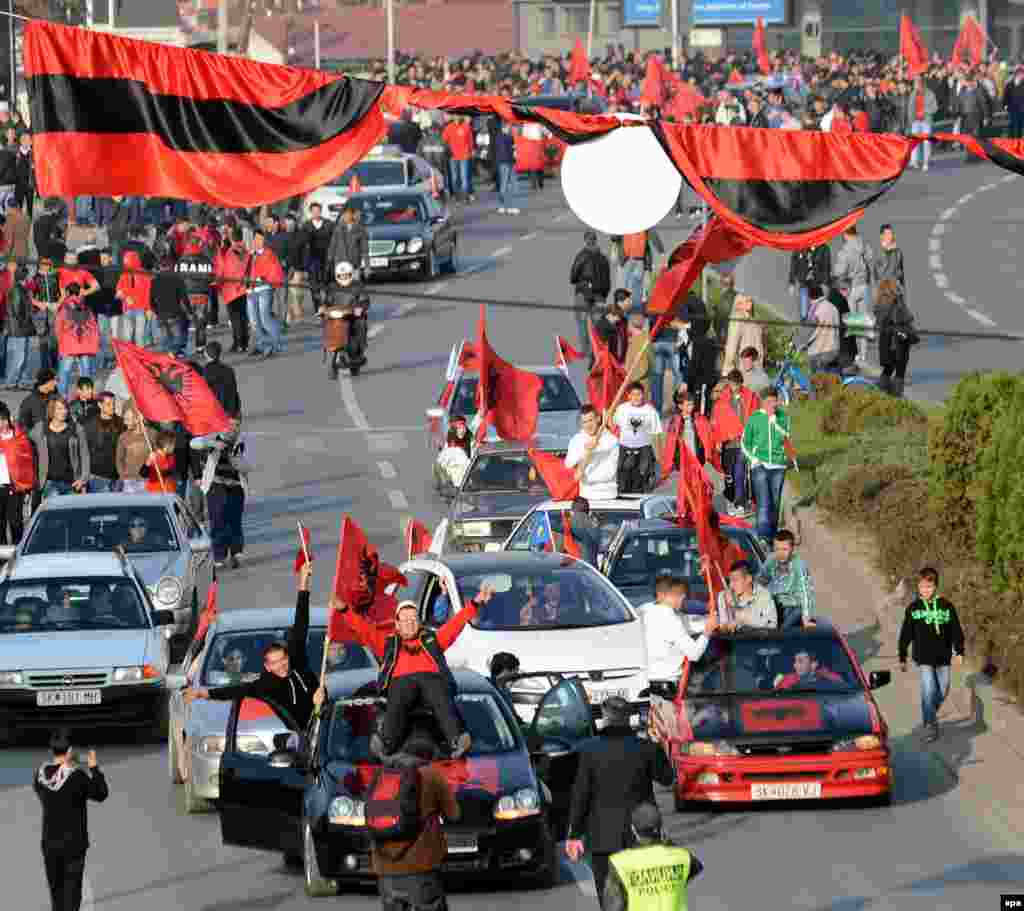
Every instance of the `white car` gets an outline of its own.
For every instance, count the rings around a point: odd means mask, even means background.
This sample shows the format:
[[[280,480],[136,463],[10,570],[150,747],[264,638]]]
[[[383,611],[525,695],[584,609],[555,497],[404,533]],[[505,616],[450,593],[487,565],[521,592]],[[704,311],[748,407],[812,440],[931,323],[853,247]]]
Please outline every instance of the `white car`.
[[[401,190],[413,190],[431,192],[433,183],[442,188],[445,184],[444,175],[420,156],[403,153],[398,146],[377,146],[366,157],[339,176],[308,194],[305,199],[303,207],[304,217],[308,216],[309,206],[315,203],[320,204],[325,217],[336,219],[351,195],[351,185],[353,177],[357,178],[363,191],[379,192]]]
[[[166,677],[169,661],[169,639],[164,631],[175,623],[172,610],[157,610],[143,581],[127,558],[110,553],[21,556],[7,563],[0,573],[0,743],[12,741],[23,729],[61,726],[76,730],[115,727],[138,727],[162,734],[166,721]]]
[[[648,681],[646,644],[642,622],[631,605],[610,582],[587,563],[558,554],[500,552],[417,557],[400,567],[410,583],[396,594],[399,600],[409,599],[419,605],[422,623],[438,628],[487,582],[496,593],[477,618],[468,623],[446,654],[450,667],[463,667],[487,675],[491,658],[498,652],[509,652],[519,658],[521,673],[555,674],[579,679],[594,705],[613,695],[625,698],[640,713],[646,708]],[[510,687],[515,707],[522,720],[529,722],[548,687],[541,679],[525,680]],[[442,579],[449,594],[441,590]]]

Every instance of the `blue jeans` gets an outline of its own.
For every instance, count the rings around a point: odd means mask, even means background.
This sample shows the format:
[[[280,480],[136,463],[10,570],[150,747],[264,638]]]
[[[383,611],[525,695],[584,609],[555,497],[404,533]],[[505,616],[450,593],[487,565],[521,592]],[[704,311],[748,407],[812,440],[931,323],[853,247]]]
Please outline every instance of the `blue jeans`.
[[[452,189],[453,193],[462,193],[468,196],[473,193],[472,174],[473,163],[471,159],[460,161],[452,161],[453,178],[455,178]]]
[[[923,722],[925,726],[934,725],[937,721],[937,713],[947,696],[949,691],[951,670],[949,665],[940,666],[920,665],[919,669],[921,690],[921,702]]]
[[[515,185],[515,177],[512,163],[499,163],[497,166],[498,176],[499,196],[502,207],[510,207],[512,199],[512,191]]]
[[[271,287],[250,292],[247,296],[247,313],[250,329],[250,346],[258,351],[271,351],[276,353],[282,350],[281,338],[282,332],[281,325],[273,313],[273,304],[274,292]]]
[[[114,491],[114,486],[117,482],[107,479],[94,476],[88,481],[88,493],[103,493]]]
[[[181,319],[160,320],[164,346],[167,353],[180,357],[184,357],[188,343],[188,332],[189,324],[187,320],[183,318]]]
[[[801,628],[803,620],[802,608],[798,605],[781,605],[780,610],[782,617],[781,629],[788,629]]]
[[[74,202],[76,222],[86,222],[91,220],[93,216],[93,197],[87,196],[80,196],[75,198]]]
[[[57,481],[51,481],[47,480],[44,485],[42,494],[43,500],[53,496],[66,495],[72,494],[73,490],[71,482]]]
[[[13,386],[20,385],[24,379],[25,369],[28,363],[31,343],[31,337],[14,337],[8,336],[6,342],[6,372],[4,378],[4,385]]]
[[[138,310],[126,312],[119,317],[119,339],[139,346],[145,346],[146,322],[146,312]]]
[[[95,378],[95,357],[86,355],[60,357],[58,372],[58,391],[62,398],[67,398],[70,389],[72,373],[77,365],[79,378],[86,377]]]
[[[632,312],[643,312],[643,295],[644,263],[643,259],[631,259],[624,262],[622,266],[622,275],[624,287],[632,293]]]
[[[97,320],[100,333],[100,351],[98,357],[98,363],[100,367],[112,366],[116,361],[111,340],[116,335],[116,331],[119,327],[118,322],[120,317],[113,317],[105,315],[98,315]]]
[[[784,468],[767,468],[763,466],[754,466],[751,471],[752,490],[757,502],[757,533],[763,540],[772,541],[777,529],[782,493],[786,472]]]
[[[672,387],[674,391],[682,382],[683,378],[679,358],[679,350],[673,342],[663,340],[651,342],[652,359],[651,380],[651,402],[658,414],[662,414],[664,379],[666,372],[670,370],[672,375]]]
[[[722,449],[722,464],[726,479],[725,497],[737,506],[745,506],[748,500],[747,479],[747,464],[745,456],[741,448],[737,447],[730,447]]]
[[[799,302],[799,307],[800,321],[802,322],[807,320],[809,309],[809,288],[801,285],[798,290]]]

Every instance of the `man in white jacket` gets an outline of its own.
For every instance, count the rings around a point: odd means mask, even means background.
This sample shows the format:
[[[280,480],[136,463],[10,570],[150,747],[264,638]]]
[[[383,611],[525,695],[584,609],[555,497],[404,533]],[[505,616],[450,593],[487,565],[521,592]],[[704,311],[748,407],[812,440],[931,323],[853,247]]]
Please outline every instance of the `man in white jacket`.
[[[619,440],[603,427],[597,411],[593,405],[587,404],[581,410],[581,429],[570,441],[564,463],[567,468],[575,469],[575,477],[580,483],[580,496],[589,501],[613,499],[618,495]]]

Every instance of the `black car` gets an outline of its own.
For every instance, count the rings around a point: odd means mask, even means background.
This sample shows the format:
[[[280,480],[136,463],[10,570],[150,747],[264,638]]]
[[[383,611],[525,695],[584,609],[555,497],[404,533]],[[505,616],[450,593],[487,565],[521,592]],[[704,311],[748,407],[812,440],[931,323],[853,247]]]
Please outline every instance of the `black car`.
[[[457,491],[450,487],[442,490],[442,496],[451,501],[448,514],[435,537],[434,544],[439,553],[498,551],[517,524],[531,508],[549,498],[548,488],[533,466],[524,443],[485,442],[478,447]],[[538,448],[565,458],[566,448],[552,449],[538,445]]]
[[[362,223],[369,234],[369,277],[396,276],[435,278],[442,270],[454,273],[457,267],[457,233],[449,215],[438,201],[428,192],[407,191],[363,192],[350,195],[347,202],[359,210]]]
[[[355,883],[373,880],[363,797],[379,763],[369,752],[369,739],[383,701],[377,697],[376,673],[370,670],[339,673],[328,678],[328,694],[322,713],[301,736],[285,712],[258,699],[237,700],[232,707],[221,761],[219,810],[224,844],[282,852],[288,861],[303,864],[306,892],[312,896],[336,894],[342,880]],[[546,694],[531,725],[524,730],[505,695],[478,673],[455,670],[458,706],[473,740],[472,750],[460,760],[441,760],[434,764],[453,786],[462,817],[446,829],[448,852],[443,873],[484,877],[509,876],[547,888],[557,882],[559,863],[556,843],[565,838],[572,785],[578,762],[577,745],[596,734],[585,692],[577,681],[542,675],[555,684]],[[240,720],[270,710],[277,716],[282,730],[274,736],[274,752],[259,754],[239,750],[236,740]],[[414,721],[433,727],[432,716],[414,717]]]
[[[687,612],[696,611],[699,603],[706,611],[707,587],[700,566],[700,558],[695,527],[662,518],[625,521],[609,548],[601,569],[609,579],[635,607],[653,600],[655,580],[659,574],[671,572],[687,580],[692,605],[687,606]],[[742,549],[756,576],[765,562],[766,556],[754,531],[745,524],[729,524],[723,519],[721,525],[722,532]]]

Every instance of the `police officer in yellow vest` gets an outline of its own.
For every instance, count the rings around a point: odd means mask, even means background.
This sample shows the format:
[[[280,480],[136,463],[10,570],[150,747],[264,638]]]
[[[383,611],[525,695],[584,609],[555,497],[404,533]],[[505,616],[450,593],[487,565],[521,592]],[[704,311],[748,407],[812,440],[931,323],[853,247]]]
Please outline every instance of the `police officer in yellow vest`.
[[[631,818],[635,846],[612,855],[609,860],[609,873],[605,888],[602,905],[603,911],[687,911],[688,883],[704,869],[702,863],[685,848],[675,846],[663,836],[661,815],[656,805],[644,803],[636,806]]]

